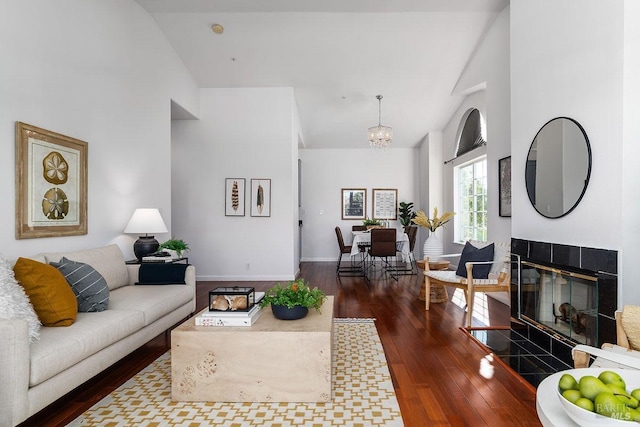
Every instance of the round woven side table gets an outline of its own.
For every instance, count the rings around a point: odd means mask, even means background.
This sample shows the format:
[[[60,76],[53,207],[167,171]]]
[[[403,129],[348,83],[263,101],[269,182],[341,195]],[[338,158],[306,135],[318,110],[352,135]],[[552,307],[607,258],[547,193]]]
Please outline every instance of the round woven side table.
[[[446,289],[444,285],[438,284],[432,284],[430,291],[430,303],[440,303],[448,301],[448,294]],[[447,270],[451,262],[447,261],[434,261],[429,263],[429,270]],[[425,301],[425,286],[421,286],[420,293],[418,299],[421,301]],[[424,270],[425,264],[425,260],[417,260],[416,263],[419,268]]]

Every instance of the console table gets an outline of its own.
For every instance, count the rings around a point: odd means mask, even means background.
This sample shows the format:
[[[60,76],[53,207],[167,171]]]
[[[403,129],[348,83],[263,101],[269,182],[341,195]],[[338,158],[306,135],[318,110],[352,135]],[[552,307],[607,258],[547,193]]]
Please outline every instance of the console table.
[[[321,309],[321,313],[311,308],[305,318],[297,320],[279,320],[274,317],[270,307],[265,307],[261,316],[254,325],[248,327],[210,326],[196,326],[193,316],[171,332],[172,401],[252,402],[330,402],[332,398],[331,380],[333,343],[332,338],[334,296],[328,296]]]

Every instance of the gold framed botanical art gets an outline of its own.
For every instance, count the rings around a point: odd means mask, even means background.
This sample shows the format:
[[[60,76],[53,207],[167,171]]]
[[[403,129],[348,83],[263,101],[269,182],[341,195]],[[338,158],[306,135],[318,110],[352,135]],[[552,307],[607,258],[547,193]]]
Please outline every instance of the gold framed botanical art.
[[[87,158],[88,148],[86,142],[27,124],[16,121],[16,238],[21,239],[78,235],[87,235]]]

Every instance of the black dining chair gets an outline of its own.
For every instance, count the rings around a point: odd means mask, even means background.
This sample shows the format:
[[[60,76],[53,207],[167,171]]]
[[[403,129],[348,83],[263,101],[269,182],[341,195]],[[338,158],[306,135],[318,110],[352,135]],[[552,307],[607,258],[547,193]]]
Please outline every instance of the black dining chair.
[[[371,229],[371,246],[368,252],[369,267],[372,267],[376,257],[382,260],[385,269],[397,282],[397,268],[388,261],[390,257],[395,257],[397,253],[396,244],[396,229],[394,228]],[[368,273],[365,271],[365,277],[368,281]]]
[[[339,257],[337,262],[336,271],[336,275],[339,276],[345,274],[355,274],[359,275],[363,274],[361,263],[359,265],[355,265],[350,261],[351,265],[347,267],[342,267],[341,264],[342,257],[345,253],[350,257],[352,246],[350,245],[345,245],[342,233],[340,227],[336,226],[335,229],[337,239],[339,247]]]

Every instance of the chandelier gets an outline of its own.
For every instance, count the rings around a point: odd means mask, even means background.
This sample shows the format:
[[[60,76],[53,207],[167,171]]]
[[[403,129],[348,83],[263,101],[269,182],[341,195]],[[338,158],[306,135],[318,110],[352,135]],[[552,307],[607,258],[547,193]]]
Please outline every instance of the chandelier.
[[[376,96],[379,102],[379,122],[378,126],[370,127],[368,131],[370,146],[376,148],[385,148],[389,147],[392,141],[393,132],[391,127],[383,126],[381,124],[381,100],[383,97],[381,94]]]

